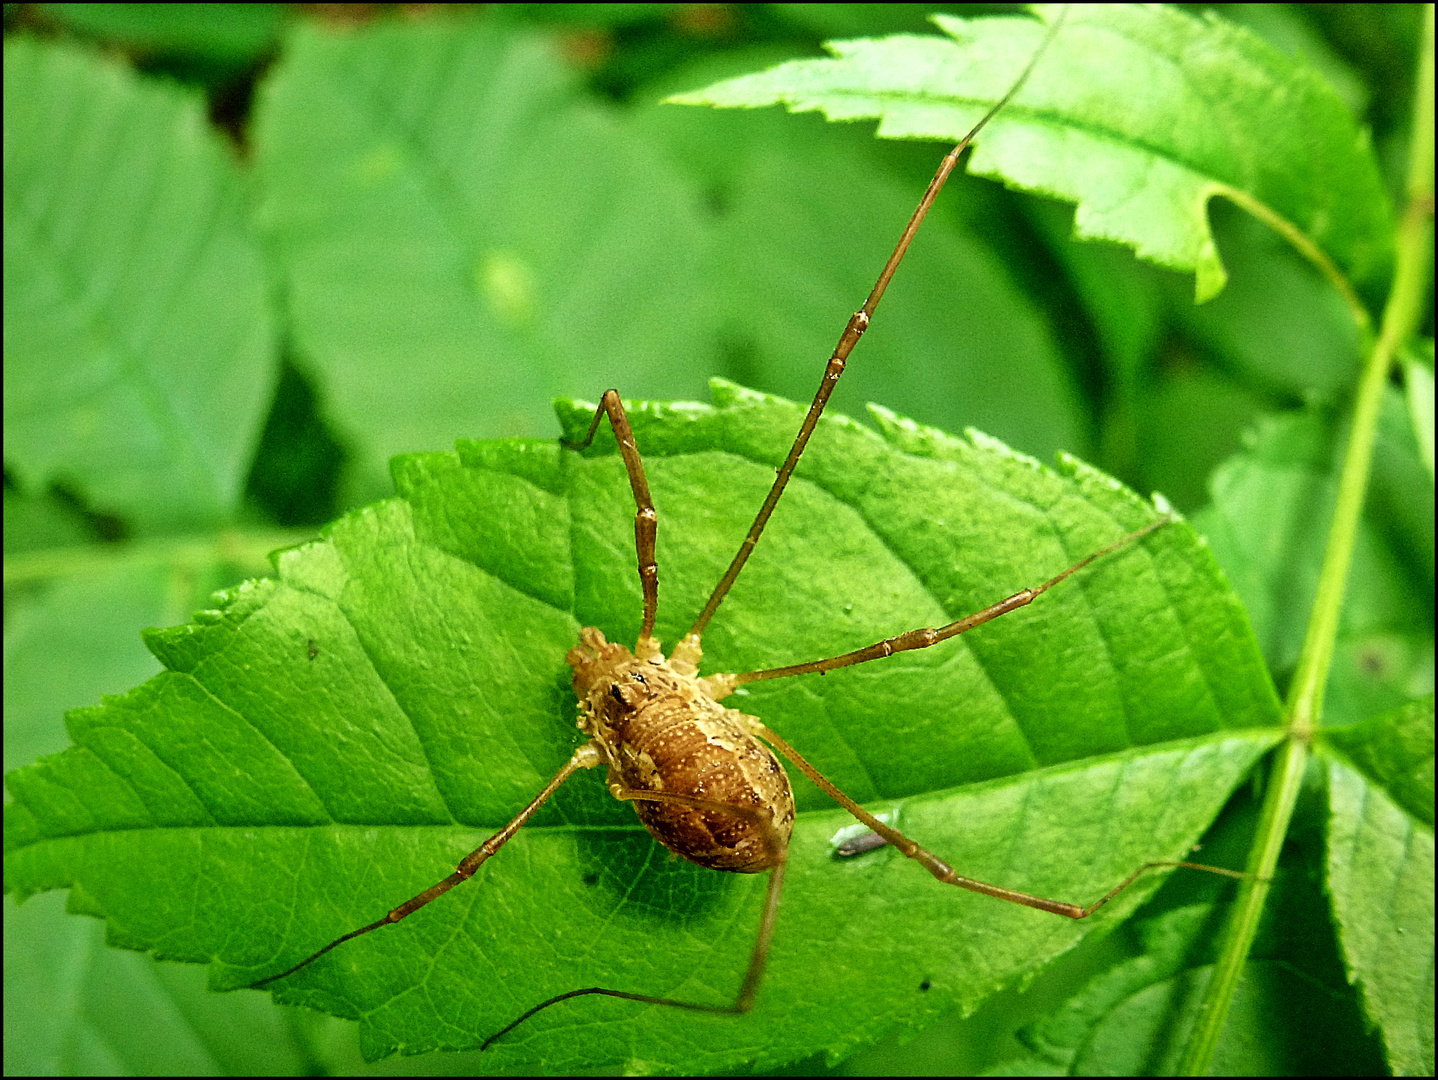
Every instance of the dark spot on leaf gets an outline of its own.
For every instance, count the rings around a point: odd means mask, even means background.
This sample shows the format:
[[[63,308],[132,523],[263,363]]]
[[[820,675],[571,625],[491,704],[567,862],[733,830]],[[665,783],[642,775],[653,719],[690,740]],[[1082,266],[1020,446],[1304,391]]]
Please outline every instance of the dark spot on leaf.
[[[920,984],[919,989],[924,992],[928,991],[931,987],[931,982],[925,978]]]
[[[1382,677],[1387,675],[1389,666],[1388,659],[1380,648],[1368,647],[1359,650],[1358,657],[1359,665],[1366,674],[1376,677]]]
[[[586,886],[593,887],[599,880],[598,874],[594,873],[584,874],[582,881]]]

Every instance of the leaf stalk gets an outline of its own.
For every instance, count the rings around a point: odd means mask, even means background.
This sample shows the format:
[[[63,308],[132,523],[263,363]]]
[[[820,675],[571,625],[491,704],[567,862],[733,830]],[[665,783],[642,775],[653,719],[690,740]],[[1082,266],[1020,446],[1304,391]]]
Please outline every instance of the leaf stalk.
[[[1315,241],[1303,230],[1248,192],[1226,184],[1213,184],[1213,194],[1222,196],[1272,229],[1286,240],[1297,252],[1317,269],[1341,297],[1355,324],[1364,335],[1371,333],[1371,317],[1351,282]]]

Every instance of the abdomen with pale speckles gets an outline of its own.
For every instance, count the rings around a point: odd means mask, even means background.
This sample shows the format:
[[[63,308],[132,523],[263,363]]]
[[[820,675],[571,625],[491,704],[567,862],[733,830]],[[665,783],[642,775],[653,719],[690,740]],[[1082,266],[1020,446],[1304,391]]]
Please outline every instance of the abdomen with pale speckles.
[[[794,802],[788,778],[772,751],[743,727],[738,715],[715,705],[711,709],[667,708],[657,700],[638,710],[617,730],[619,777],[627,788],[684,795],[749,810],[735,814],[635,799],[636,814],[651,834],[673,852],[701,866],[730,872],[759,873],[773,866],[788,843],[794,820]]]

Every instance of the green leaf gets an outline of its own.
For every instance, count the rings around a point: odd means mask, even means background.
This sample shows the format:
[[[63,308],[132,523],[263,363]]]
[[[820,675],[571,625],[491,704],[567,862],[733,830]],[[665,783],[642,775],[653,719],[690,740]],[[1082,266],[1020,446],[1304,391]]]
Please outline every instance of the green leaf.
[[[1303,1075],[1336,1070],[1349,1076],[1386,1073],[1384,1051],[1345,968],[1325,886],[1327,806],[1316,786],[1302,797],[1276,868],[1230,1022],[1217,1049],[1218,1069],[1226,1075]],[[1019,1035],[1043,1060],[1060,1065],[1071,1075],[1171,1075],[1193,1032],[1196,1005],[1212,976],[1238,892],[1215,876],[1194,874],[1173,876],[1150,904],[1105,942],[1113,961],[1094,970],[1086,984]],[[1260,819],[1263,793],[1251,785],[1235,795],[1201,843],[1202,861],[1232,867],[1243,858]]]
[[[1418,822],[1432,829],[1434,817],[1434,770],[1433,697],[1430,693],[1426,699],[1413,702],[1397,710],[1348,727],[1322,730],[1321,737],[1323,744],[1340,754],[1350,766]]]
[[[241,585],[191,624],[148,636],[166,671],[127,694],[68,716],[74,748],[11,775],[6,822],[6,887],[20,894],[69,887],[71,909],[105,917],[110,942],[209,965],[214,989],[236,988],[277,972],[434,882],[528,801],[577,744],[565,654],[583,624],[625,641],[639,629],[632,496],[608,435],[585,457],[536,441],[460,443],[459,452],[397,459],[398,497],[348,514],[315,542],[278,554],[276,579]],[[888,813],[967,874],[1063,899],[1092,900],[1145,860],[1186,853],[1260,754],[1277,740],[1277,702],[1241,610],[1191,529],[1174,523],[1018,611],[945,646],[827,675],[759,684],[729,703],[764,718],[856,798]],[[573,780],[473,881],[395,926],[350,942],[273,988],[278,999],[359,1020],[366,1055],[469,1047],[550,994],[593,984],[717,1003],[732,999],[752,943],[764,882],[667,859],[593,773]],[[825,420],[756,554],[705,638],[705,671],[740,670],[836,653],[908,627],[939,624],[1044,578],[1153,517],[1152,506],[1069,457],[1053,472],[976,433],[960,440],[876,410],[882,436],[840,417]],[[891,849],[840,862],[829,841],[849,821],[810,786],[795,787],[800,813],[770,970],[752,1015],[711,1017],[594,998],[551,1009],[491,1049],[480,1064],[504,1071],[763,1069],[825,1052],[832,1059],[1018,980],[1133,908],[1153,879],[1080,924],[939,886]],[[716,382],[717,405],[632,405],[660,517],[661,636],[677,639],[733,551],[797,426],[800,407]],[[561,424],[571,433],[589,422],[591,406],[562,403]]]
[[[23,493],[7,484],[4,491],[4,551],[7,559],[33,551],[77,546],[92,538],[91,528],[79,509],[53,493]]]
[[[1347,438],[1346,426],[1324,409],[1261,418],[1246,450],[1218,467],[1209,483],[1213,502],[1194,518],[1243,601],[1272,671],[1281,679],[1288,677],[1297,661],[1307,617],[1314,598],[1337,489],[1338,459]],[[1325,723],[1335,725],[1362,720],[1432,692],[1433,606],[1433,491],[1400,396],[1392,391],[1385,397],[1379,424],[1372,489],[1358,535],[1325,708]]]
[[[118,41],[150,55],[165,54],[194,57],[214,64],[232,78],[244,66],[261,62],[265,50],[274,48],[286,13],[285,5],[260,3],[170,4],[146,3],[60,3],[44,5],[46,13],[73,29],[110,42]]]
[[[149,625],[171,623],[189,614],[220,586],[230,585],[266,568],[265,554],[290,535],[272,531],[257,534],[230,533],[221,540],[165,543],[152,541],[121,547],[78,546],[11,557],[6,562],[5,682],[4,686],[5,762],[7,770],[63,748],[67,741],[55,718],[104,694],[121,691],[156,672],[155,659],[143,647],[136,630]],[[7,509],[23,519],[26,510],[7,498]]]
[[[1180,975],[1193,964],[1194,943],[1211,934],[1216,924],[1211,905],[1190,905],[1168,912],[1144,925],[1149,939],[1144,955],[1120,963],[1096,976],[1076,995],[1024,1033],[1025,1042],[1043,1058],[1063,1067],[1065,1074],[1070,1073],[1078,1055],[1082,1053],[1099,1025],[1131,998]],[[1174,1040],[1154,1039],[1151,1035],[1134,1047],[1143,1054]],[[1129,1069],[1135,1074],[1147,1074],[1156,1071],[1150,1062],[1144,1067]]]
[[[1320,750],[1326,758],[1330,807],[1328,885],[1350,978],[1361,987],[1366,1013],[1380,1026],[1393,1075],[1432,1075],[1434,1068],[1434,698],[1430,697],[1357,726],[1321,732]]]
[[[1380,275],[1391,251],[1391,211],[1366,137],[1323,78],[1242,28],[1215,18],[1199,19],[1166,7],[1077,5],[1020,94],[977,139],[970,171],[1077,203],[1076,235],[1131,244],[1140,257],[1196,275],[1200,302],[1222,290],[1226,275],[1207,224],[1206,206],[1214,194],[1230,196],[1312,246],[1353,280],[1370,283]],[[1039,45],[1045,29],[1034,21],[1010,18],[960,19],[937,14],[933,19],[951,38],[904,36],[830,43],[835,59],[796,61],[673,98],[675,102],[739,108],[785,103],[794,111],[821,110],[830,120],[880,119],[880,137],[958,140],[1005,92]],[[1044,6],[1040,17],[1052,21],[1056,10]]]
[[[315,1069],[316,1039],[305,1040],[305,1020],[294,1011],[276,1008],[257,992],[219,996],[205,988],[205,970],[192,965],[161,964],[135,952],[106,948],[104,929],[97,921],[67,915],[64,896],[56,894],[33,898],[18,908],[10,897],[5,904],[5,969],[7,994],[25,1007],[12,1006],[6,1017],[5,1067],[8,1075],[181,1075],[248,1076],[303,1075]]]
[[[5,459],[7,469],[32,492],[60,482],[96,509],[128,517],[145,531],[213,524],[232,515],[268,399],[276,356],[265,270],[247,229],[238,169],[219,137],[207,128],[202,98],[70,47],[13,36],[5,44]]]
[[[1229,1012],[1222,1051],[1215,1055],[1214,1072],[1220,1075],[1281,1075],[1294,1068],[1300,1075],[1321,1072],[1329,1060],[1336,1027],[1344,1018],[1341,999],[1313,993],[1311,985],[1301,972],[1285,964],[1267,961],[1249,961]],[[1073,1064],[1073,1075],[1094,1075],[1094,1065],[1101,1062],[1121,1075],[1175,1075],[1182,1047],[1167,1042],[1165,1038],[1176,1024],[1186,1031],[1201,1003],[1201,994],[1214,968],[1210,965],[1185,970],[1136,990],[1099,1023]],[[1300,999],[1315,1005],[1299,1015],[1285,1005]]]
[[[1213,971],[1212,947],[1221,931],[1228,904],[1189,904],[1140,922],[1144,952],[1101,973],[1053,1013],[1024,1033],[1024,1040],[1045,1060],[1061,1065],[1066,1075],[1174,1075],[1202,992]],[[1305,1075],[1322,1072],[1334,1059],[1363,1061],[1376,1070],[1382,1069],[1382,1057],[1365,1033],[1361,1012],[1338,991],[1326,986],[1297,963],[1266,956],[1249,960],[1213,1070],[1220,1075]],[[1302,943],[1310,953],[1322,948],[1311,936]],[[1316,887],[1306,899],[1313,906],[1322,906]]]
[[[712,366],[712,317],[700,273],[706,247],[696,206],[658,154],[628,133],[609,112],[586,100],[549,39],[506,29],[494,20],[443,18],[419,22],[382,22],[342,36],[315,26],[298,26],[258,103],[255,128],[259,215],[286,287],[296,344],[318,379],[330,417],[351,442],[360,466],[379,478],[393,453],[447,444],[457,430],[491,435],[534,434],[550,428],[543,404],[553,395],[615,385],[646,396],[694,395]]]

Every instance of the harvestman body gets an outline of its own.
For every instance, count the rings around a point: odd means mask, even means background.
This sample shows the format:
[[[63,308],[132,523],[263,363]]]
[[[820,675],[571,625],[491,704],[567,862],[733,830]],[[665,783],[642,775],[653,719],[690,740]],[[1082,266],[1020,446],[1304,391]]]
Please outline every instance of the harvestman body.
[[[666,659],[653,635],[658,602],[657,519],[640,455],[617,390],[605,391],[581,449],[588,446],[606,417],[615,434],[636,503],[635,536],[644,602],[642,628],[634,650],[607,641],[598,628],[585,628],[567,658],[579,704],[579,726],[589,737],[547,785],[512,821],[462,860],[452,874],[369,925],[346,934],[280,974],[261,980],[256,987],[287,977],[342,943],[402,919],[474,875],[572,775],[582,769],[606,767],[608,791],[617,799],[633,802],[641,823],[668,850],[698,865],[723,872],[771,873],[759,929],[747,972],[733,1004],[719,1007],[597,987],[574,990],[541,1003],[486,1040],[485,1047],[543,1009],[576,996],[597,995],[708,1012],[749,1012],[762,979],[777,915],[795,810],[790,782],[771,746],[866,826],[877,838],[850,851],[888,842],[941,882],[1075,919],[1090,915],[1151,867],[1189,866],[1241,878],[1236,872],[1187,863],[1157,862],[1142,866],[1097,902],[1085,906],[1050,900],[963,877],[949,865],[855,803],[761,721],[721,704],[739,686],[749,682],[831,670],[931,646],[1025,605],[1075,572],[1169,522],[1166,516],[1100,550],[1047,581],[940,628],[914,630],[835,657],[768,670],[700,677],[701,637],[757,543],[854,348],[930,206],[963,152],[988,121],[1015,96],[1064,21],[1059,18],[1007,93],[945,157],[864,306],[849,319],[795,441],[744,541],[692,627]]]

